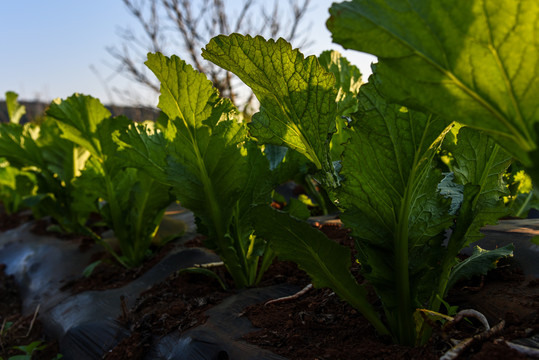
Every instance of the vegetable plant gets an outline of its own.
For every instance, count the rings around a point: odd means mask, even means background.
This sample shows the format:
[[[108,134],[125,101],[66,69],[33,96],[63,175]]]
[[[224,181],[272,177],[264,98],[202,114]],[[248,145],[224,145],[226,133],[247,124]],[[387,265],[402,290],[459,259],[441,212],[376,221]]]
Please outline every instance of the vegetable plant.
[[[11,123],[20,124],[21,119],[26,113],[26,107],[17,102],[18,94],[11,91],[5,92],[5,100],[8,113],[9,121]]]
[[[2,192],[9,192],[4,198],[8,203],[8,208],[13,211],[22,206],[31,207],[35,217],[52,216],[64,231],[86,234],[90,234],[89,229],[85,226],[90,210],[86,201],[80,194],[73,182],[84,166],[89,154],[83,149],[69,141],[60,137],[60,130],[51,119],[45,118],[40,124],[34,123],[19,124],[19,120],[24,111],[16,101],[16,96],[5,97],[12,100],[8,103],[11,123],[0,123],[0,156],[5,160],[3,169]],[[36,186],[31,185],[35,181]]]
[[[24,353],[23,355],[18,355],[12,356],[7,360],[31,360],[33,356],[33,354],[46,348],[48,346],[44,344],[43,345],[42,341],[35,341],[27,345],[19,346],[15,346],[14,348]]]
[[[158,107],[163,111],[160,129],[154,131],[143,125],[131,125],[129,129],[118,134],[116,140],[120,147],[120,155],[129,165],[142,169],[155,179],[171,187],[173,193],[183,206],[193,211],[196,217],[199,232],[208,235],[205,244],[219,255],[237,287],[241,288],[258,283],[275,256],[266,241],[254,234],[249,214],[251,204],[269,204],[271,191],[285,173],[280,167],[270,170],[269,162],[255,142],[247,138],[247,125],[237,119],[237,110],[228,99],[221,99],[210,81],[176,56],[166,57],[161,54],[149,54],[146,64],[161,82],[161,93]]]
[[[332,243],[314,229],[268,207],[258,206],[252,212],[257,233],[268,239],[279,256],[296,262],[310,274],[315,286],[328,286],[360,310],[381,334],[390,334],[396,342],[411,345],[420,339],[413,316],[416,309],[425,307],[437,310],[448,288],[462,272],[451,273],[457,263],[456,256],[461,249],[480,236],[478,229],[485,224],[494,222],[506,212],[501,199],[505,189],[501,177],[512,158],[487,136],[472,129],[463,129],[454,152],[457,162],[453,195],[442,195],[442,189],[450,183],[434,165],[433,159],[445,135],[451,129],[452,121],[434,114],[417,111],[387,101],[377,90],[377,68],[369,83],[360,87],[358,111],[350,115],[352,124],[344,130],[350,138],[344,149],[339,177],[334,170],[329,144],[334,131],[337,112],[334,78],[320,66],[314,57],[305,58],[282,39],[276,41],[233,34],[212,39],[203,52],[204,57],[239,76],[254,92],[261,104],[261,111],[253,116],[250,130],[259,142],[287,146],[303,153],[320,170],[318,177],[334,197],[342,212],[341,218],[346,226],[351,228],[356,240],[357,257],[362,266],[362,273],[374,287],[381,300],[385,316],[383,320],[368,302],[365,289],[356,283],[349,270],[350,252]],[[484,267],[474,267],[478,262],[461,263],[470,272],[484,271]],[[453,232],[445,245],[446,231],[451,228]],[[512,249],[506,248],[501,252],[508,256]],[[478,150],[469,144],[481,143]]]
[[[24,207],[24,198],[35,195],[36,189],[36,180],[35,175],[31,172],[11,167],[7,161],[4,161],[0,166],[0,200],[3,205],[4,211],[8,214],[16,213]]]
[[[149,254],[150,246],[166,208],[173,200],[169,192],[169,188],[134,168],[127,168],[120,158],[116,156],[118,146],[113,142],[113,133],[127,128],[133,122],[125,117],[112,117],[109,111],[96,99],[89,96],[76,94],[65,100],[55,100],[47,111],[47,115],[53,119],[61,130],[62,137],[88,151],[91,155],[80,175],[74,182],[91,202],[93,211],[100,214],[105,222],[114,232],[120,250],[119,254],[109,243],[97,238],[120,263],[127,267],[138,266]]]
[[[499,257],[512,255],[512,246],[489,251],[477,248],[469,260],[459,261],[459,251],[481,237],[480,228],[509,213],[503,199],[509,195],[503,178],[515,156],[535,180],[539,179],[537,76],[539,70],[537,24],[539,5],[529,0],[442,0],[434,3],[426,0],[357,0],[333,5],[327,23],[335,41],[348,48],[369,52],[379,57],[368,83],[362,84],[358,70],[334,52],[306,57],[284,40],[270,40],[237,34],[215,36],[203,50],[202,57],[237,75],[255,93],[261,107],[248,124],[238,119],[238,112],[229,100],[221,98],[209,80],[175,55],[149,54],[146,64],[161,82],[160,118],[156,125],[135,124],[123,117],[114,118],[96,99],[79,95],[53,103],[47,113],[55,122],[39,129],[66,142],[69,173],[64,177],[43,171],[45,182],[55,178],[63,179],[59,186],[78,188],[115,230],[123,255],[110,251],[127,267],[142,260],[170,193],[196,216],[199,231],[207,235],[206,245],[218,253],[238,288],[257,284],[275,256],[294,261],[309,274],[317,287],[328,287],[359,310],[379,332],[406,346],[423,343],[429,338],[429,327],[416,312],[422,309],[438,312],[448,291],[458,280],[489,270]],[[380,299],[379,309],[369,303],[366,288],[350,273],[351,251],[330,241],[319,231],[292,215],[270,208],[271,192],[281,181],[290,179],[307,162],[309,169],[303,173],[313,177],[340,211],[343,224],[352,230],[361,271]],[[0,128],[0,155],[19,168],[34,166],[48,171],[41,153],[50,143],[34,135],[37,128],[6,124]],[[450,173],[441,171],[437,157],[446,136],[452,137],[443,145],[451,154]],[[77,150],[91,154],[84,169],[76,164]]]
[[[24,206],[23,201],[25,197],[35,195],[36,185],[36,180],[33,173],[10,166],[8,161],[4,159],[4,161],[0,161],[0,199],[7,214],[11,214],[17,212]],[[22,117],[26,113],[26,108],[17,102],[18,94],[8,91],[6,94],[6,104],[10,123],[19,124]]]

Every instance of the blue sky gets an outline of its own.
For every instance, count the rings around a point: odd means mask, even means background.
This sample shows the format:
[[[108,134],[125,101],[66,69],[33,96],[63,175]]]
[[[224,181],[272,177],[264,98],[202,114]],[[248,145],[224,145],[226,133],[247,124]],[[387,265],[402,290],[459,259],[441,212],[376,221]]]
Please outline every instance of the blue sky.
[[[139,30],[137,23],[128,12],[121,0],[99,0],[85,1],[63,0],[18,0],[16,1],[1,1],[0,6],[0,40],[3,50],[0,59],[0,99],[4,98],[5,91],[14,91],[20,94],[19,99],[49,101],[57,97],[64,98],[76,92],[87,94],[100,98],[103,103],[112,103],[120,104],[124,101],[114,94],[107,93],[106,87],[122,89],[136,87],[122,76],[113,71],[114,60],[105,48],[120,45],[121,41],[117,31],[121,27],[128,27],[134,30]],[[332,48],[340,51],[365,74],[370,72],[369,65],[375,58],[353,51],[344,51],[340,46],[331,43],[331,36],[325,25],[332,0],[313,0],[306,24],[312,24],[308,30],[312,32],[311,39],[316,41],[310,48],[301,50],[307,55],[313,54],[317,55],[323,50]],[[157,104],[157,96],[143,96],[148,105]],[[232,7],[235,0],[229,0]],[[107,86],[102,85],[105,78]]]

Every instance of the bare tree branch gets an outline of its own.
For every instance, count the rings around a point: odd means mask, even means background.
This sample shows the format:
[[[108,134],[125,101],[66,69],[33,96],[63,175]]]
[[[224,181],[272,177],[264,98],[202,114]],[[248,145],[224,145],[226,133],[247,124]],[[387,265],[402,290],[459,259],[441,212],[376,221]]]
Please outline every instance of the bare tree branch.
[[[238,8],[230,9],[228,0],[200,0],[195,2],[190,0],[122,0],[128,10],[140,26],[142,33],[135,35],[131,30],[123,29],[119,35],[123,44],[107,49],[116,62],[115,71],[155,92],[159,92],[159,86],[144,65],[147,52],[161,52],[165,54],[176,54],[190,63],[195,69],[206,74],[223,96],[228,97],[241,109],[248,112],[252,107],[254,97],[234,75],[204,60],[201,56],[201,50],[212,37],[221,34],[230,34],[230,31],[275,38],[280,36],[300,47],[306,45],[309,32],[300,32],[310,6],[310,0],[289,0],[286,6],[279,6],[279,0],[243,0]]]

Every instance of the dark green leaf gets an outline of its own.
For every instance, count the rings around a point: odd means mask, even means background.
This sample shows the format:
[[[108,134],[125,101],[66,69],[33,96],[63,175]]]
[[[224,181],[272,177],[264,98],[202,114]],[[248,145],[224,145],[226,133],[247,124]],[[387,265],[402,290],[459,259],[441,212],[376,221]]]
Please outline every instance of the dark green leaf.
[[[488,270],[496,268],[497,261],[501,258],[513,255],[514,246],[512,244],[493,250],[484,250],[478,246],[474,247],[474,250],[471,256],[457,264],[452,270],[449,281],[447,286],[447,290],[451,289],[458,280],[469,279],[476,275],[487,275]]]
[[[539,91],[539,22],[539,3],[534,0],[443,0],[439,1],[421,0],[408,1],[394,0],[358,0],[333,5],[330,10],[331,16],[327,24],[333,35],[333,40],[345,47],[374,54],[380,59],[377,68],[380,91],[397,101],[413,107],[420,107],[445,117],[488,132],[513,155],[528,166],[538,166],[537,157],[539,134],[539,114],[536,95]]]
[[[221,67],[234,73],[252,89],[261,104],[260,112],[254,115],[250,124],[250,130],[260,143],[285,146],[300,152],[315,164],[316,168],[324,172],[324,180],[333,187],[337,184],[331,160],[328,153],[330,136],[335,130],[336,100],[335,82],[334,77],[323,69],[313,55],[306,58],[297,50],[293,50],[290,44],[284,40],[266,40],[259,36],[254,38],[237,34],[227,36],[221,35],[212,39],[203,51],[202,56]]]

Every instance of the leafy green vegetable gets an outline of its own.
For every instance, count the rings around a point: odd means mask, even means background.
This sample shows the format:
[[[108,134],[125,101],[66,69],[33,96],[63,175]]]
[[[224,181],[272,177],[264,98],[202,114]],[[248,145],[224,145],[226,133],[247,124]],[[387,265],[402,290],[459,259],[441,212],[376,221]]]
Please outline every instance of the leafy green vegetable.
[[[51,119],[45,119],[40,125],[29,123],[22,125],[16,123],[0,124],[0,157],[4,158],[9,162],[9,166],[20,171],[32,173],[36,180],[38,191],[23,195],[22,204],[31,207],[35,217],[52,216],[65,231],[86,234],[91,233],[85,224],[90,211],[79,195],[72,182],[80,172],[89,154],[71,142],[61,138],[59,129]],[[21,183],[22,188],[27,187]]]
[[[147,64],[161,82],[161,93],[158,105],[169,120],[161,122],[163,131],[152,131],[144,126],[131,126],[128,131],[121,133],[116,140],[121,148],[121,156],[133,166],[144,170],[158,181],[171,186],[174,194],[183,206],[193,211],[198,220],[199,231],[208,234],[205,244],[216,251],[230,273],[237,287],[246,287],[257,283],[275,256],[265,241],[254,235],[248,215],[251,204],[269,203],[271,191],[276,183],[275,174],[269,168],[269,162],[256,145],[248,139],[246,125],[235,119],[236,110],[229,100],[219,98],[218,93],[207,78],[175,55],[169,58],[159,54],[149,54]]]
[[[19,124],[21,119],[26,113],[26,107],[17,102],[18,94],[14,92],[9,91],[5,93],[6,101],[5,99],[9,118],[11,123]]]
[[[361,87],[356,101],[359,111],[350,115],[352,122],[342,129],[348,139],[342,159],[342,186],[333,191],[338,205],[343,211],[341,218],[354,233],[363,274],[374,287],[382,301],[389,329],[382,324],[369,306],[364,293],[349,274],[349,253],[327,242],[326,238],[307,225],[261,205],[252,211],[256,233],[268,239],[280,257],[293,260],[309,273],[317,286],[328,286],[359,309],[383,333],[390,333],[397,342],[413,345],[416,341],[414,317],[415,308],[428,306],[434,298],[442,300],[438,293],[445,294],[449,274],[456,263],[455,256],[461,248],[476,238],[479,227],[498,218],[500,214],[498,206],[502,195],[500,178],[491,175],[504,171],[510,162],[505,153],[487,137],[467,129],[463,130],[455,151],[455,176],[461,185],[452,185],[451,178],[444,175],[434,167],[434,159],[445,135],[453,125],[449,119],[408,109],[400,105],[390,104],[379,93],[374,82]],[[286,59],[303,59],[282,40],[263,43],[261,38],[250,38],[234,34],[228,37],[220,36],[212,40],[205,50],[204,56],[236,74],[252,87],[261,102],[261,112],[254,115],[251,131],[261,143],[287,146],[298,151],[295,137],[275,136],[283,126],[299,129],[306,143],[315,143],[321,134],[304,129],[321,118],[303,110],[312,99],[311,94],[320,90],[318,84],[302,83],[303,95],[294,94],[293,101],[289,90],[296,79],[287,72],[295,63],[295,69],[300,69],[298,63]],[[449,248],[444,246],[445,231],[453,225],[456,216],[461,222],[453,233]],[[325,146],[317,159],[331,159],[329,147]],[[267,113],[282,111],[278,121],[270,122]],[[337,117],[338,108],[333,106],[325,118]],[[313,153],[298,150],[317,166]],[[333,167],[325,167],[332,174],[318,175],[325,179],[332,178]],[[319,75],[323,77],[324,70],[313,65]],[[306,114],[301,120],[289,115]],[[268,84],[281,84],[278,91]],[[324,181],[330,189],[336,182]],[[279,152],[272,152],[272,157],[279,158]],[[470,144],[478,145],[477,154]],[[297,103],[301,111],[294,111]],[[438,266],[443,260],[445,267]]]
[[[219,66],[234,73],[250,87],[260,102],[260,111],[253,116],[250,125],[251,134],[261,143],[285,146],[302,154],[313,163],[318,170],[322,170],[320,181],[334,187],[339,184],[328,152],[331,134],[335,132],[336,102],[335,78],[322,67],[314,56],[305,58],[298,50],[292,50],[291,45],[282,39],[275,41],[265,39],[259,36],[254,38],[237,34],[226,36],[222,35],[213,38],[203,51],[202,56]]]
[[[503,180],[503,175],[512,161],[510,154],[503,149],[487,134],[464,126],[458,132],[456,145],[452,150],[455,162],[453,168],[456,181],[464,186],[464,202],[469,201],[472,206],[472,214],[469,218],[472,222],[468,229],[465,237],[468,243],[460,243],[455,247],[459,249],[484,236],[478,231],[483,225],[496,223],[498,219],[509,214],[503,202],[503,196],[507,194],[506,185]],[[470,199],[466,198],[467,192],[466,187],[477,187],[477,194]],[[463,218],[461,213],[458,218]]]
[[[352,116],[351,139],[345,148],[342,164],[343,187],[337,190],[339,206],[344,210],[341,218],[346,226],[352,229],[358,249],[358,259],[364,267],[364,275],[374,286],[383,303],[391,331],[398,342],[410,345],[414,343],[414,330],[413,313],[422,301],[418,287],[431,272],[439,257],[445,229],[452,224],[448,201],[438,194],[438,187],[443,175],[432,168],[432,161],[445,132],[449,130],[449,122],[441,118],[406,109],[398,105],[388,104],[378,93],[374,85],[370,83],[361,87],[359,97],[360,111]]]
[[[501,193],[494,190],[491,172],[505,169],[510,164],[495,157],[504,155],[485,139],[478,158],[466,163],[466,156],[477,156],[467,148],[473,136],[464,131],[459,149],[456,153],[456,176],[462,183],[464,194],[456,196],[461,188],[455,187],[452,193],[454,201],[441,195],[441,189],[448,189],[449,180],[441,187],[442,173],[434,167],[434,159],[445,135],[452,127],[451,120],[432,114],[427,114],[389,103],[377,91],[378,77],[373,77],[373,83],[360,87],[356,113],[351,114],[351,123],[341,128],[347,139],[342,161],[342,186],[332,191],[336,196],[336,202],[343,211],[341,219],[353,232],[363,273],[381,298],[389,328],[377,324],[377,330],[392,335],[397,342],[412,345],[416,342],[414,317],[415,309],[427,305],[441,288],[445,291],[449,274],[455,262],[453,250],[458,249],[473,240],[479,227],[500,215],[496,207],[490,214],[485,208],[500,201]],[[203,51],[204,57],[233,72],[252,88],[262,104],[260,112],[254,115],[250,131],[260,143],[286,146],[303,154],[324,174],[317,174],[330,190],[339,183],[332,167],[320,165],[332,162],[328,142],[333,134],[339,107],[328,105],[327,111],[312,113],[327,101],[319,92],[335,101],[337,93],[327,89],[335,85],[330,80],[321,84],[311,79],[325,79],[328,73],[311,58],[305,59],[282,39],[275,41],[235,34],[213,38]],[[311,275],[315,284],[327,286],[355,305],[374,323],[376,318],[366,305],[365,295],[345,279],[350,276],[345,253],[330,249],[324,237],[312,235],[318,239],[311,243],[304,242],[308,226],[259,206],[254,213],[265,220],[254,220],[257,233],[267,237],[278,254],[294,260]],[[446,229],[451,227],[458,212],[469,215],[454,232],[449,249],[443,246]],[[339,87],[354,76],[330,63],[323,57],[325,64],[340,78]],[[311,150],[304,144],[324,144]],[[347,101],[354,102],[343,96],[338,104]],[[328,280],[327,275],[332,272],[338,275]],[[342,288],[355,292],[352,296]],[[287,223],[282,233],[278,229]],[[446,267],[438,267],[443,260]]]
[[[345,47],[374,54],[379,58],[378,71],[379,90],[395,101],[413,107],[418,107],[488,132],[508,151],[526,165],[534,178],[539,180],[539,114],[536,95],[539,90],[539,50],[538,29],[539,5],[535,0],[449,0],[437,1],[419,0],[404,2],[397,0],[357,0],[333,5],[330,10],[331,16],[327,23],[335,41]]]
[[[93,199],[93,209],[101,214],[105,221],[113,230],[121,251],[119,256],[110,246],[106,246],[107,250],[113,254],[120,263],[127,267],[138,266],[148,255],[152,239],[156,232],[166,208],[173,200],[169,192],[169,188],[134,168],[128,168],[117,155],[118,146],[113,140],[113,133],[123,131],[133,122],[125,117],[112,118],[110,113],[96,98],[76,94],[63,101],[57,100],[51,104],[47,114],[56,121],[62,132],[62,136],[86,149],[92,155],[81,174],[75,182],[78,187],[88,198]],[[98,202],[104,199],[104,203]]]
[[[37,188],[35,175],[31,172],[12,167],[7,162],[4,163],[5,167],[0,166],[0,200],[3,204],[4,210],[7,214],[11,214],[20,210],[23,206],[24,199],[29,196],[35,195]]]
[[[357,95],[362,84],[362,75],[360,71],[356,66],[351,64],[346,58],[342,56],[338,51],[323,51],[318,58],[321,66],[330,73],[334,74],[336,82],[335,87],[337,90],[336,100],[337,106],[337,117],[346,116],[357,111],[358,105]],[[336,137],[334,133],[332,137]]]
[[[440,266],[441,272],[437,292],[431,298],[429,305],[431,310],[438,311],[440,304],[440,299],[444,297],[454,282],[449,279],[454,277],[455,266],[458,262],[457,255],[463,248],[483,237],[479,229],[487,224],[495,224],[498,219],[508,214],[508,209],[504,206],[503,197],[507,191],[502,177],[511,162],[511,156],[506,152],[490,137],[486,133],[469,128],[464,127],[459,130],[456,140],[456,145],[450,149],[454,156],[455,163],[453,167],[456,180],[460,185],[462,201],[460,205],[455,225],[447,243],[447,249]],[[472,262],[470,272],[477,271]],[[461,263],[460,268],[469,265]]]
[[[345,130],[348,125],[348,120],[347,116],[358,110],[358,101],[357,97],[362,81],[362,77],[359,69],[355,66],[350,64],[347,59],[342,56],[336,51],[324,51],[319,57],[320,64],[328,71],[334,74],[336,81],[335,87],[338,91],[335,101],[337,102],[336,127],[336,131],[332,136],[330,144],[331,156],[332,160],[340,160],[344,148],[344,144],[349,140],[349,132]]]

